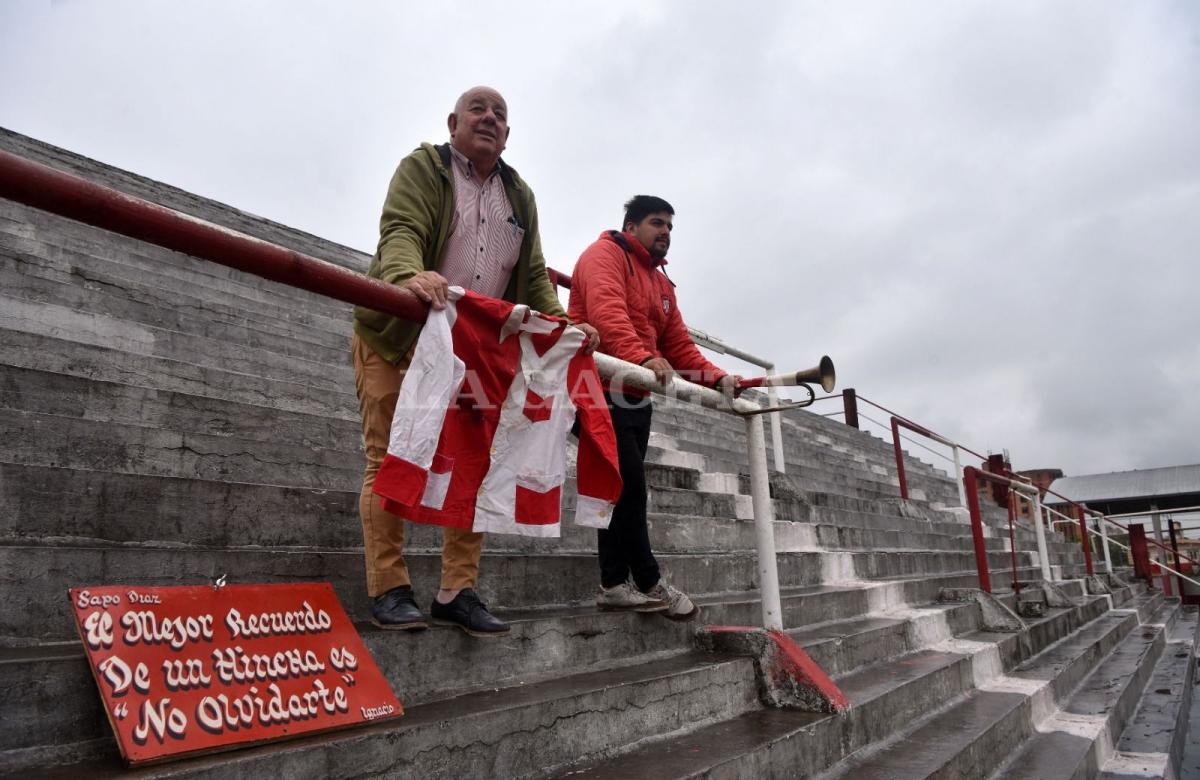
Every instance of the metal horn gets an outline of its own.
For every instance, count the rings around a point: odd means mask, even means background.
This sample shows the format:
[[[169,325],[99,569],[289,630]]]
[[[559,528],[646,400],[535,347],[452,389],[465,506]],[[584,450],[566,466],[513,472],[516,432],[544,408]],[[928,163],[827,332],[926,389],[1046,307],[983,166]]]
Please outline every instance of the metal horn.
[[[815,399],[815,394],[808,383],[818,383],[825,392],[830,392],[834,389],[836,382],[836,374],[833,362],[828,356],[822,356],[818,365],[812,368],[787,374],[769,375],[744,379],[738,383],[739,388],[744,388],[766,386],[801,386],[808,392],[808,398],[795,405],[804,406],[811,404]]]

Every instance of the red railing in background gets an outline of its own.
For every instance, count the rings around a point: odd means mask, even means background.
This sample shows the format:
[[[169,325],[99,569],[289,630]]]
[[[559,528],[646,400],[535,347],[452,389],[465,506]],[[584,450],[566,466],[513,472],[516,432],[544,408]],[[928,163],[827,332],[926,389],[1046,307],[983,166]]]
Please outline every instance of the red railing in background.
[[[978,480],[1000,480],[996,476],[969,466],[964,469],[964,481],[973,537],[980,587],[984,591],[988,593],[992,592],[985,540],[982,522],[982,513],[979,499]]]
[[[1094,574],[1092,555],[1092,547],[1089,533],[1086,522],[1085,510],[1083,505],[1075,504],[1076,513],[1079,523],[1082,541],[1082,545],[1085,561],[1086,573],[1090,576]]]
[[[547,274],[552,284],[562,287],[569,290],[571,287],[571,276],[560,272],[552,268],[547,267]]]

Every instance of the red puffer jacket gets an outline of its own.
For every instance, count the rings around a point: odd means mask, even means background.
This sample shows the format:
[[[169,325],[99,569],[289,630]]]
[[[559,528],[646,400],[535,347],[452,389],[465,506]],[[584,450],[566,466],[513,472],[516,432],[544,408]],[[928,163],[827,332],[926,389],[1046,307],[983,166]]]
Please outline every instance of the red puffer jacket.
[[[711,388],[726,373],[706,359],[693,342],[678,308],[673,284],[659,268],[666,260],[655,260],[641,244],[617,231],[606,231],[584,251],[574,267],[567,315],[572,321],[591,324],[600,334],[600,351],[634,364],[641,364],[655,357],[664,357],[685,379]]]

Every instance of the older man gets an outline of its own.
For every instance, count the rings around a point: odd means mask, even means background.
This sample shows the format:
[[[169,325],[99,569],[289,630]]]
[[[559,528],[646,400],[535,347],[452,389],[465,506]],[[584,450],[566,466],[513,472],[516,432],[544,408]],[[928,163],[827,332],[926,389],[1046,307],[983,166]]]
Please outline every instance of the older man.
[[[425,142],[401,161],[392,179],[382,210],[379,245],[369,268],[368,275],[402,287],[434,308],[445,308],[449,285],[527,305],[548,314],[566,316],[547,276],[539,238],[536,204],[531,189],[501,157],[509,135],[507,104],[495,89],[480,86],[462,93],[448,119],[450,143],[435,146]],[[363,529],[368,590],[375,624],[387,629],[423,629],[429,624],[417,605],[403,554],[405,521],[383,510],[371,488],[387,450],[389,430],[399,392],[421,327],[363,307],[355,307],[352,353],[367,461],[359,504]],[[473,590],[478,577],[483,535],[459,529],[444,528],[440,588],[429,609],[435,623],[456,625],[474,637],[506,634],[508,626],[489,612]],[[585,325],[593,347],[598,339],[595,330]]]

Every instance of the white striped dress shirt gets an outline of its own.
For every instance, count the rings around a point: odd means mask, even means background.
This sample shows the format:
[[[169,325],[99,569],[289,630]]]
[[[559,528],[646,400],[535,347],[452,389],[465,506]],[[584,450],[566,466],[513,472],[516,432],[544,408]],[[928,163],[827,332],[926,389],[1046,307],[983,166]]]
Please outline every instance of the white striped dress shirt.
[[[503,296],[518,258],[526,227],[518,224],[497,167],[485,182],[480,182],[475,175],[473,164],[455,148],[451,147],[455,197],[455,212],[441,273],[450,283],[496,299]]]

